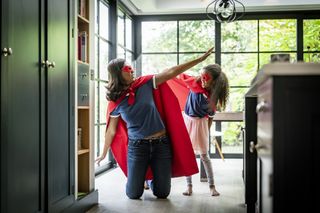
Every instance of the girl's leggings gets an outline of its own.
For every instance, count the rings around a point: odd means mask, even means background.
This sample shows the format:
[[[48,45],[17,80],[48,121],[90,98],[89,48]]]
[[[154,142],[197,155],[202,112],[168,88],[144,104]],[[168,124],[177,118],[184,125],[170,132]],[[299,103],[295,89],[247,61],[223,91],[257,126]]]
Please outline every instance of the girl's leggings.
[[[214,181],[212,165],[211,161],[208,155],[209,154],[200,154],[200,158],[204,166],[205,170],[208,180],[208,182],[210,186],[214,185]],[[192,176],[187,176],[186,178],[188,186],[191,185],[192,185]]]

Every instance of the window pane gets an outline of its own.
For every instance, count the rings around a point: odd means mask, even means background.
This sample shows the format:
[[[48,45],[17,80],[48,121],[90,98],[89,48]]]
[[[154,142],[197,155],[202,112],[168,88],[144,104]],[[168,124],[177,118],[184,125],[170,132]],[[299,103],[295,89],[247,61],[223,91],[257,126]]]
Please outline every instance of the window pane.
[[[176,54],[152,54],[154,55],[149,54],[147,55],[142,55],[142,75],[153,74],[158,73],[160,72],[166,68],[173,66],[177,64],[177,58]]]
[[[105,125],[95,126],[95,138],[97,139],[96,144],[96,148],[95,146],[96,153],[95,157],[99,157],[103,151],[104,142],[105,134],[105,130],[106,126]],[[103,165],[109,162],[109,152],[108,152],[104,160],[100,162],[100,166],[104,166]],[[95,163],[95,169],[99,168],[98,167],[97,163],[96,165]],[[98,135],[99,133],[99,137],[97,137]]]
[[[99,104],[98,100],[99,102],[99,81],[95,81],[95,85],[94,83],[95,89],[95,103],[94,118],[94,122],[95,124],[99,123],[99,108],[100,108]]]
[[[320,19],[316,19],[314,20],[304,20],[303,22],[304,46],[304,51],[320,51]]]
[[[225,111],[231,112],[235,112],[244,111],[244,97],[246,93],[249,89],[249,86],[248,88],[230,88],[229,91],[229,99],[227,103]]]
[[[131,19],[127,18],[126,21],[126,48],[130,50],[132,50],[132,23]]]
[[[126,52],[126,61],[130,63],[134,68],[135,66],[133,62],[133,54],[131,52],[127,51]]]
[[[95,57],[94,61],[95,59],[94,70],[95,70],[94,74],[94,78],[96,79],[98,78],[99,66],[99,38],[95,36]]]
[[[243,141],[241,129],[244,125],[244,123],[242,122],[222,122],[222,127],[221,125],[222,131],[222,152],[225,153],[243,153]]]
[[[214,64],[215,62],[214,54],[212,54],[203,62],[202,62],[185,72],[187,74],[195,76],[199,75],[202,68],[203,67],[209,64]],[[201,56],[203,54],[179,54],[179,64],[182,64],[186,62],[197,58]]]
[[[214,46],[215,34],[215,22],[213,21],[179,21],[179,51],[185,52],[196,51],[205,51],[210,48]]]
[[[157,22],[142,22],[142,52],[176,52],[177,50],[177,21],[161,21]]]
[[[296,20],[280,19],[282,20],[263,20],[259,21],[259,45],[260,51],[294,51],[297,49],[296,46]]]
[[[223,54],[221,55],[222,61],[222,69],[226,74],[229,80],[229,85],[232,86],[250,86],[251,84],[252,79],[253,79],[257,72],[257,68],[258,64],[257,54],[249,53],[245,54]]]
[[[94,130],[95,138],[94,136],[95,140],[95,157],[98,157],[100,155],[99,144],[100,146],[99,141],[100,141],[98,137],[99,127],[97,126],[95,126]]]
[[[307,62],[320,63],[320,53],[309,53],[311,54],[305,53],[304,56],[304,61]]]
[[[260,60],[259,58],[260,61],[259,66],[260,64],[260,68],[264,65],[270,63],[271,55],[272,54],[284,54],[282,53],[261,53],[259,56]],[[290,62],[296,62],[297,60],[297,58],[296,53],[289,53],[290,54]],[[287,53],[285,53],[285,54],[289,54]]]
[[[99,111],[100,119],[99,117],[99,122],[102,123],[106,123],[106,109],[107,105],[106,92],[106,87],[105,89],[106,84],[104,82],[100,82],[99,89],[100,96]]]
[[[99,75],[101,80],[108,80],[107,68],[108,62],[108,52],[109,44],[101,39],[100,38],[99,57]]]
[[[125,59],[125,51],[121,46],[117,46],[117,58],[120,58]]]
[[[99,28],[99,17],[100,16],[96,15],[95,18],[94,22],[95,20],[95,33],[98,34]],[[98,3],[101,1],[97,0],[95,6],[95,12],[94,10],[95,14],[98,14],[97,10],[98,12]]]
[[[124,15],[122,11],[120,10],[118,10],[118,24],[117,22],[118,26],[117,33],[118,33],[117,37],[118,41],[117,41],[120,45],[124,46],[124,26],[125,28],[124,23]]]
[[[109,12],[108,8],[105,4],[100,1],[99,8],[99,35],[108,40],[109,36],[108,35],[109,32],[108,31],[109,27],[108,22],[109,22],[108,20]]]
[[[223,23],[221,26],[221,34],[222,39],[221,44],[222,52],[239,52],[258,51],[258,44],[257,40],[258,36],[257,31],[257,22],[258,21],[255,20],[251,21],[239,21],[228,23]]]
[[[103,151],[105,136],[105,131],[106,125],[99,125],[99,132],[100,142],[99,140],[100,146],[99,146],[100,148],[100,153],[104,152]],[[106,162],[108,162],[108,159],[109,151],[105,159],[103,160]]]

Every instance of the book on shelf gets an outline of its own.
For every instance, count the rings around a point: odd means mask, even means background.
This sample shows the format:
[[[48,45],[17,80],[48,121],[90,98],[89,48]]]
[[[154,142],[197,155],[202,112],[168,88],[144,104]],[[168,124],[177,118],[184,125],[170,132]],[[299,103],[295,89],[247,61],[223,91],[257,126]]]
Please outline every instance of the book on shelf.
[[[86,18],[86,0],[78,0],[78,14],[83,17]]]
[[[87,38],[88,36],[86,31],[81,31],[83,32],[79,32],[78,37],[78,60],[79,60],[83,62],[87,62],[87,48],[88,38]]]

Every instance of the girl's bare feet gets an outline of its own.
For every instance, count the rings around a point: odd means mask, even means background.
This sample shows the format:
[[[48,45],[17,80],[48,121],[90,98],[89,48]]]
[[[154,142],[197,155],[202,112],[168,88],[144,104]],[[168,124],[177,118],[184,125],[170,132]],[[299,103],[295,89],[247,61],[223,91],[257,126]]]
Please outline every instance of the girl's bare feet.
[[[187,189],[184,193],[183,191],[183,195],[187,196],[191,196],[192,194],[192,185],[188,185]]]
[[[215,185],[211,185],[210,188],[211,197],[212,196],[218,196],[221,194],[215,189]]]

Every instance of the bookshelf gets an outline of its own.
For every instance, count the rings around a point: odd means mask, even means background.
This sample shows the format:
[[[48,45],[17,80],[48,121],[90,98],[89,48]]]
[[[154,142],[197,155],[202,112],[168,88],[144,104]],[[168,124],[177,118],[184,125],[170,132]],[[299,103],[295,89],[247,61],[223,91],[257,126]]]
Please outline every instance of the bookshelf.
[[[90,60],[92,49],[90,45],[91,34],[93,25],[92,23],[93,17],[91,12],[93,7],[92,2],[95,1],[85,0],[77,0],[77,13],[76,20],[77,18],[76,54],[77,60],[76,65],[77,69],[76,73],[77,85],[76,91],[77,101],[77,105],[76,109],[77,113],[77,125],[76,130],[77,134],[76,159],[76,182],[75,193],[77,198],[79,199],[84,197],[94,190],[93,149],[93,126],[92,122],[93,118],[93,94],[94,94],[93,87],[93,83],[91,80],[92,60]]]

